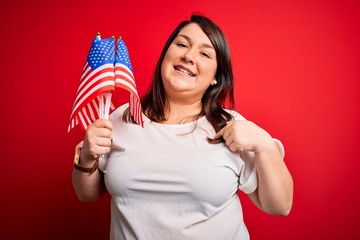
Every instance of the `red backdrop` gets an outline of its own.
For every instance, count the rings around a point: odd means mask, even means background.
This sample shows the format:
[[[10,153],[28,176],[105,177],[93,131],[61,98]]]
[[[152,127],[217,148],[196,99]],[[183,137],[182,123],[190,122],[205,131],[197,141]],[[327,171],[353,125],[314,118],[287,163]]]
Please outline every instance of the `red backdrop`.
[[[246,117],[268,130],[273,136],[282,140],[286,149],[286,162],[295,180],[295,195],[293,208],[289,217],[276,217],[260,212],[241,194],[245,217],[252,239],[360,239],[358,220],[360,212],[358,190],[358,174],[360,165],[356,155],[359,143],[360,37],[360,5],[357,0],[290,1],[172,1],[168,0],[139,2],[135,1],[46,1],[4,0],[0,2],[1,103],[1,196],[0,200],[1,216],[0,239],[107,239],[109,228],[109,196],[92,204],[81,203],[74,194],[71,183],[73,148],[83,135],[79,128],[67,135],[68,121],[81,73],[92,40],[98,30],[105,37],[121,35],[128,45],[140,94],[146,91],[157,59],[164,43],[175,26],[193,12],[202,13],[216,21],[227,35],[231,47],[236,83],[236,94],[237,110]],[[126,98],[117,95],[118,102]]]

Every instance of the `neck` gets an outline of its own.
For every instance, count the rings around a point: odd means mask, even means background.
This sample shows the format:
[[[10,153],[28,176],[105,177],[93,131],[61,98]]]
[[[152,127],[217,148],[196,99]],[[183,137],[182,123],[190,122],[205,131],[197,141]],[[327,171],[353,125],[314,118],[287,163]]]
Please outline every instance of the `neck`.
[[[177,124],[191,122],[197,119],[198,118],[202,108],[202,105],[201,100],[194,102],[182,102],[168,100],[165,109],[166,121],[164,121],[164,123],[173,124]]]

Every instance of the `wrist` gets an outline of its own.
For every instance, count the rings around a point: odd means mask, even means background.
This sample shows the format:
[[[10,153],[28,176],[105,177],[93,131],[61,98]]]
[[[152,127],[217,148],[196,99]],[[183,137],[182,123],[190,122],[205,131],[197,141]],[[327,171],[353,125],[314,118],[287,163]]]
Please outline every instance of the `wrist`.
[[[95,161],[82,161],[80,164],[81,152],[81,147],[77,146],[75,149],[75,153],[73,165],[75,169],[85,173],[93,174],[98,168],[99,162],[99,158],[95,159],[93,160]]]
[[[80,148],[79,159],[78,164],[84,167],[91,167],[93,166],[95,162],[99,160],[99,158],[89,158],[87,154],[86,155],[86,150],[85,153],[83,148]]]

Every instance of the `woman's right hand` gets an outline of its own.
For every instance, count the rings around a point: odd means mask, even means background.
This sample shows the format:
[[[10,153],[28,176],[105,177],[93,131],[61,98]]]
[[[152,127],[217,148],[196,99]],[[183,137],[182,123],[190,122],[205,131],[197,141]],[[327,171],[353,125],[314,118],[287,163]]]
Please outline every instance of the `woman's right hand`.
[[[99,158],[101,155],[109,153],[112,141],[112,129],[113,125],[109,120],[105,119],[98,119],[88,126],[85,136],[83,145],[81,151],[80,157],[80,161],[84,166],[93,163],[94,160]]]

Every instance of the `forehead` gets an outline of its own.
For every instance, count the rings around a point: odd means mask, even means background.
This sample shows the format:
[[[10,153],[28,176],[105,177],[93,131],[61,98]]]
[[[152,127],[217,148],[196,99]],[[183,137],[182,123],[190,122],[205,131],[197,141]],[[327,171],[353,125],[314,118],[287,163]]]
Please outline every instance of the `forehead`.
[[[198,24],[194,23],[190,23],[181,29],[177,36],[178,37],[182,37],[186,36],[187,40],[188,40],[195,43],[202,44],[211,45],[212,47],[212,44],[210,40],[207,36],[202,30]]]

